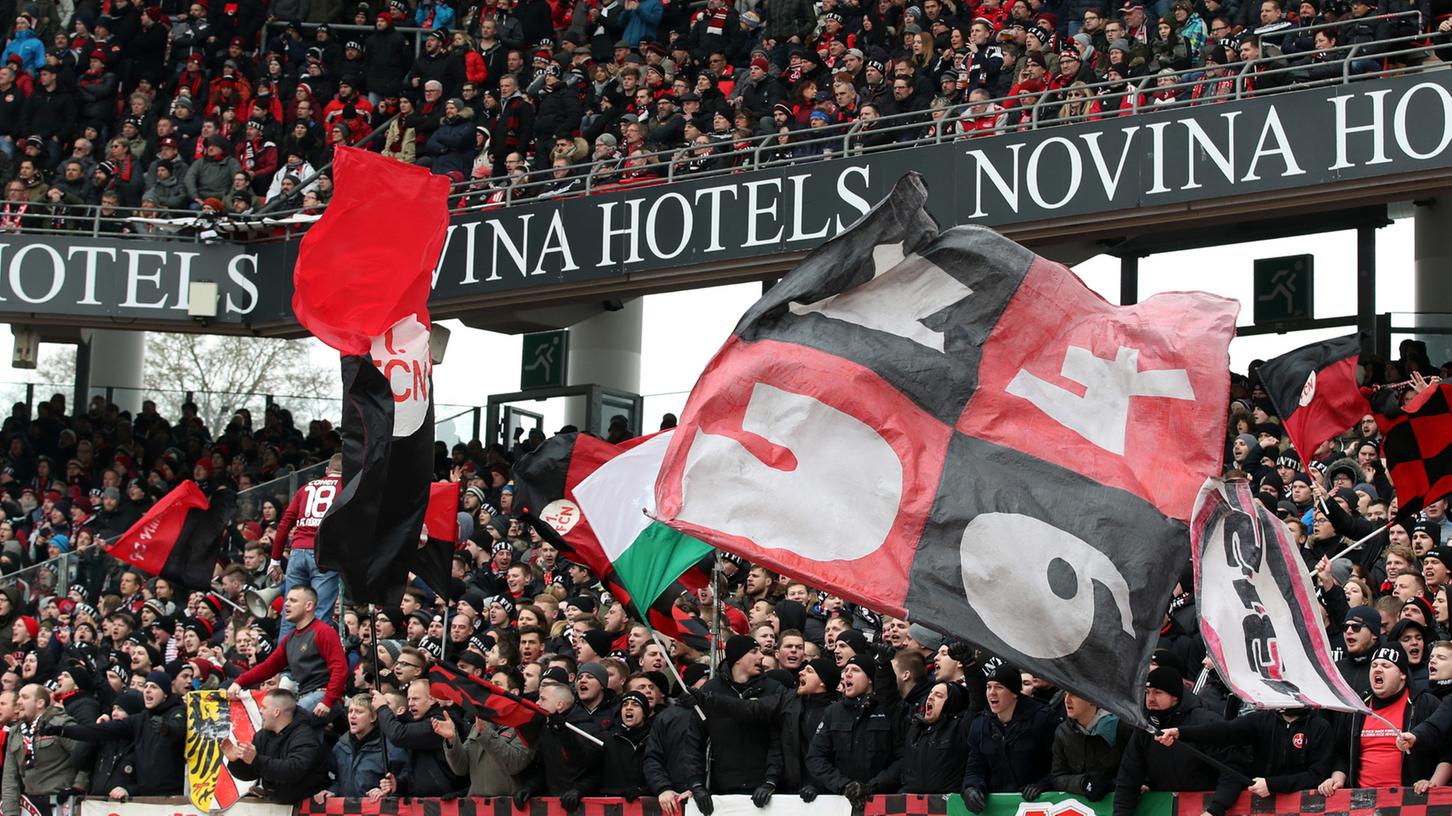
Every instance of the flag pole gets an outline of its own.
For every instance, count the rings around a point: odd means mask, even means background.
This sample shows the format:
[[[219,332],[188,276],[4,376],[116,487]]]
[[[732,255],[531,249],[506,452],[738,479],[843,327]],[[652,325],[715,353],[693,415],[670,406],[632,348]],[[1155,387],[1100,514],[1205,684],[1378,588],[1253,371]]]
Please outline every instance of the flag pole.
[[[370,603],[368,607],[370,619],[370,631],[372,635],[370,642],[374,680],[374,691],[378,691],[380,686],[380,670],[378,658],[379,640],[376,622],[377,613],[376,606]],[[389,773],[390,763],[388,741],[386,734],[380,726],[379,733],[383,753],[385,774]]]
[[[1393,520],[1378,528],[1364,537],[1351,544],[1335,555],[1330,556],[1329,561],[1334,561],[1347,555],[1362,546],[1373,538],[1387,531],[1397,521]]]
[[[720,587],[721,565],[721,550],[715,550],[711,578],[711,595],[713,599],[713,607],[709,663],[712,677],[716,677],[719,662],[718,653],[720,646],[720,614],[722,600],[719,593]]]
[[[672,676],[684,691],[688,688],[674,661],[670,656],[670,651],[659,632],[650,627],[648,623],[644,623],[645,627],[650,631],[654,642],[661,647],[667,658],[666,663]],[[706,716],[698,703],[693,703],[693,708],[702,721],[706,721]]]

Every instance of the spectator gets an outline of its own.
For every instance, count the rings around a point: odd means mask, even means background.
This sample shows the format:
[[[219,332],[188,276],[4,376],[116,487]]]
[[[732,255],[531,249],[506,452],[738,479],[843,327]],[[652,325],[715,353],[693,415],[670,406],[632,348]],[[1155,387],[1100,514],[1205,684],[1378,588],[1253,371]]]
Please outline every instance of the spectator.
[[[914,714],[907,725],[903,743],[903,757],[901,769],[901,791],[905,793],[936,794],[958,791],[966,769],[968,736],[971,721],[967,716],[969,695],[962,686],[953,681],[934,683],[924,702],[921,713]]]
[[[896,708],[896,695],[873,694],[877,664],[868,656],[853,656],[841,668],[842,698],[828,707],[812,739],[807,758],[807,769],[814,781],[823,791],[844,796],[857,807],[872,793],[898,790],[902,759],[902,718]],[[752,800],[760,807],[770,800],[771,791],[758,789]],[[767,776],[767,786],[773,779]]]
[[[468,777],[452,770],[445,757],[444,738],[436,732],[430,721],[438,716],[451,718],[456,734],[461,722],[454,711],[438,705],[431,699],[428,680],[419,679],[407,684],[406,711],[401,717],[389,707],[381,692],[374,691],[372,701],[378,713],[379,726],[388,743],[405,751],[409,758],[407,781],[401,792],[415,796],[453,796],[462,794],[470,785]]]
[[[977,812],[983,809],[986,793],[1019,791],[1031,802],[1043,790],[1049,770],[1050,750],[1057,718],[1045,705],[1023,695],[1020,671],[1006,664],[1000,664],[987,681],[986,690],[988,708],[974,719],[968,731],[968,751],[963,784],[963,797],[970,810]]]
[[[242,171],[240,163],[229,152],[230,148],[226,139],[220,136],[212,136],[206,141],[203,155],[188,168],[184,182],[187,193],[196,208],[200,208],[208,198],[220,198],[228,193],[233,176]]]
[[[109,799],[122,802],[133,796],[171,796],[181,794],[183,785],[185,722],[181,701],[172,691],[173,678],[164,671],[155,670],[148,673],[141,688],[144,710],[134,716],[90,725],[74,724],[69,721],[53,721],[41,730],[64,737],[67,741],[102,742],[118,739],[130,739],[134,745],[136,769],[132,787],[111,789]]]
[[[348,674],[347,660],[337,633],[334,629],[314,616],[318,599],[317,593],[310,586],[298,585],[287,590],[284,606],[284,620],[291,624],[290,632],[283,636],[278,648],[260,664],[239,676],[228,689],[230,697],[239,697],[243,689],[274,677],[285,668],[297,686],[301,696],[298,701],[306,711],[320,718],[330,718],[334,706],[342,699]]]
[[[325,790],[314,794],[314,799],[321,804],[328,796],[355,798],[366,798],[376,801],[394,790],[397,778],[403,774],[407,765],[407,755],[402,750],[386,751],[377,723],[378,717],[368,696],[361,693],[350,700],[347,709],[348,730],[334,745],[329,758],[328,771],[333,783]]]
[[[319,735],[307,715],[297,713],[298,701],[291,691],[274,689],[265,694],[261,708],[262,727],[255,736],[255,742],[227,743],[222,747],[229,761],[228,768],[235,777],[244,781],[255,781],[262,798],[270,801],[289,804],[303,801],[324,787],[326,780],[323,773],[325,760]]]
[[[1333,773],[1317,788],[1326,796],[1344,787],[1379,787],[1410,786],[1431,776],[1438,757],[1431,745],[1412,739],[1410,753],[1403,754],[1401,746],[1405,741],[1398,730],[1358,713],[1341,718],[1337,724],[1337,745],[1345,747],[1334,755]],[[1400,732],[1417,734],[1417,727],[1437,710],[1440,701],[1434,696],[1426,694],[1413,695],[1407,681],[1409,666],[1405,652],[1394,643],[1377,647],[1371,657],[1369,671],[1370,705],[1382,718],[1400,726]]]
[[[1048,788],[1081,795],[1091,801],[1100,801],[1112,790],[1126,742],[1131,731],[1114,715],[1072,692],[1064,692],[1066,717],[1055,730]]]

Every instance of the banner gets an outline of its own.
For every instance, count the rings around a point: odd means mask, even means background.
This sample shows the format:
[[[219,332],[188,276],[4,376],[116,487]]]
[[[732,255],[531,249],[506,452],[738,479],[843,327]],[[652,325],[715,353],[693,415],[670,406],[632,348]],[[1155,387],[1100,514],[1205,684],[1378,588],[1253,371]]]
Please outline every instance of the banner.
[[[178,799],[143,799],[118,802],[101,799],[86,799],[81,804],[78,816],[207,816],[207,812],[199,810],[186,801]],[[289,805],[249,800],[237,804],[228,810],[228,816],[292,816],[294,808]]]
[[[187,791],[191,804],[198,810],[204,813],[226,810],[250,790],[255,783],[236,779],[226,767],[227,762],[222,753],[222,743],[230,737],[234,742],[251,742],[261,725],[261,716],[258,706],[265,691],[250,691],[238,700],[229,700],[225,691],[193,691],[186,694],[185,706],[187,730],[185,748]]]
[[[1347,684],[1331,658],[1326,633],[1321,621],[1310,577],[1288,528],[1252,495],[1249,482],[1240,479],[1229,483],[1207,478],[1196,501],[1191,537],[1195,592],[1202,636],[1219,675],[1237,695],[1261,708],[1275,709],[1306,706],[1342,711],[1366,711],[1365,705]]]

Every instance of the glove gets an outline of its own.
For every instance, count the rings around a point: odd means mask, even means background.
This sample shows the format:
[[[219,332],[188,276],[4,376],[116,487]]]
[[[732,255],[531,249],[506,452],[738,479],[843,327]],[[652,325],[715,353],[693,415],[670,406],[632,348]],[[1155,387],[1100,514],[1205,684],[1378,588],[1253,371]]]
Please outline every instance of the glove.
[[[871,783],[853,781],[846,784],[843,789],[842,794],[854,808],[861,807],[867,798],[872,792],[873,788]]]
[[[959,641],[948,646],[948,656],[955,661],[962,663],[970,662],[973,657],[973,648],[970,643]]]
[[[1032,802],[1038,799],[1042,792],[1042,787],[1038,784],[1030,784],[1021,789],[1021,796],[1024,801]]]
[[[1112,791],[1112,785],[1110,780],[1102,777],[1090,777],[1085,783],[1085,791],[1084,795],[1085,799],[1091,802],[1097,802],[1102,800]]]
[[[560,803],[567,811],[572,812],[578,809],[581,803],[581,792],[575,788],[567,791],[560,795],[559,799]]]
[[[639,799],[642,794],[642,790],[635,786],[624,791],[621,796],[625,801],[633,803]]]
[[[43,723],[36,727],[34,734],[39,737],[48,736],[60,736],[62,733],[63,726],[55,723]]]
[[[563,713],[555,713],[547,716],[546,720],[546,724],[550,729],[558,731],[564,729],[567,721],[567,716]]]
[[[752,796],[752,802],[758,808],[762,808],[768,805],[771,799],[776,787],[773,782],[766,782],[755,790]]]
[[[887,664],[896,656],[897,648],[890,643],[884,641],[878,643],[873,646],[873,650],[875,657],[879,664]]]
[[[811,803],[816,799],[820,792],[815,786],[809,784],[803,786],[799,793],[801,800],[806,803]]]
[[[531,797],[532,793],[527,787],[522,787],[513,792],[512,799],[515,808],[521,810],[525,809]]]
[[[982,789],[969,787],[964,789],[962,795],[966,808],[970,811],[976,813],[980,812],[985,809],[987,805],[986,796]]]
[[[697,808],[703,816],[712,816],[714,809],[711,796],[707,790],[703,785],[696,785],[691,788],[692,799],[696,804]]]

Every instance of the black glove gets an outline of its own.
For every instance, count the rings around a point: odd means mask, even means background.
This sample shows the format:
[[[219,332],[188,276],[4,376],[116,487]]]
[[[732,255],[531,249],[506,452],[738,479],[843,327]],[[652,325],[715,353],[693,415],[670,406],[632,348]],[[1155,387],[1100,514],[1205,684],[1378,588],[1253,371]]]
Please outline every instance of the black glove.
[[[1021,789],[1021,795],[1022,799],[1028,802],[1032,802],[1038,799],[1042,792],[1042,787],[1038,784],[1030,784]]]
[[[567,811],[572,812],[578,809],[581,803],[581,791],[574,789],[567,791],[560,795],[559,799],[560,803]]]
[[[806,803],[811,803],[816,799],[820,792],[815,786],[809,784],[803,786],[800,790],[799,794],[802,801]]]
[[[1112,790],[1113,786],[1111,780],[1103,777],[1091,776],[1085,783],[1085,790],[1084,797],[1087,801],[1096,802],[1103,800]]]
[[[703,785],[696,785],[691,788],[692,799],[696,804],[697,808],[703,816],[712,816],[714,809],[711,796],[707,790]]]
[[[887,664],[896,656],[897,648],[890,643],[883,641],[874,645],[872,650],[877,661],[881,664]]]
[[[854,808],[861,807],[864,802],[873,791],[873,786],[869,783],[853,781],[846,784],[843,789],[842,794],[852,804]]]
[[[621,796],[625,801],[633,803],[639,799],[642,794],[642,790],[637,787],[633,787],[624,791]]]
[[[986,808],[987,804],[986,795],[982,789],[970,787],[963,790],[962,795],[966,808],[970,811],[976,813],[980,812]]]
[[[36,737],[55,736],[60,736],[62,733],[63,725],[50,722],[40,724],[33,730]]]
[[[514,792],[512,796],[512,800],[516,809],[524,810],[530,799],[532,794],[529,788],[525,787],[521,787]]]
[[[564,729],[566,725],[567,719],[565,713],[555,713],[547,716],[546,720],[546,724],[550,729],[558,731]]]
[[[757,808],[762,808],[768,805],[775,790],[775,783],[768,781],[757,788],[752,795],[752,802]]]
[[[948,646],[948,656],[955,661],[962,663],[970,662],[974,657],[972,645],[966,642],[960,641]]]

